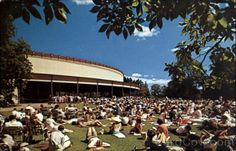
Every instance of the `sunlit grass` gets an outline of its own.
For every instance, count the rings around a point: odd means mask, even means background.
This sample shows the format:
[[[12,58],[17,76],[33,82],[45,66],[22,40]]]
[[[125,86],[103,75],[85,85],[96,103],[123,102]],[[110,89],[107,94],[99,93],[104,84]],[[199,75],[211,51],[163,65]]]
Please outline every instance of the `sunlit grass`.
[[[104,150],[115,151],[131,151],[135,145],[138,148],[143,148],[144,146],[144,140],[140,139],[141,136],[137,136],[131,135],[129,133],[131,126],[125,126],[123,131],[122,131],[127,137],[124,139],[119,139],[111,135],[99,135],[99,139],[100,138],[105,142],[107,142],[111,144],[111,148],[107,148]],[[65,127],[74,131],[73,133],[68,133],[69,137],[70,137],[73,144],[72,147],[68,148],[67,151],[82,151],[86,150],[87,146],[88,145],[82,141],[85,140],[87,129],[88,128],[80,128],[76,126],[66,124]],[[150,124],[150,122],[144,122],[145,126],[144,125],[144,130],[146,131],[154,126],[155,125]],[[170,133],[170,142],[174,141],[179,140],[178,136],[174,135]],[[10,114],[10,111],[0,111],[1,114],[6,116]],[[32,151],[36,151],[40,150],[38,148],[34,148],[33,145],[30,145],[30,150]],[[111,121],[107,120],[102,120],[101,119],[102,123],[110,125]],[[80,110],[82,109],[83,105],[81,102],[80,104],[76,104],[77,108]],[[36,140],[42,140],[42,136],[34,136],[35,141]],[[102,128],[100,127],[96,127],[97,132],[99,132]],[[198,133],[198,131],[195,126],[192,130]],[[90,107],[95,107],[95,105],[93,104],[89,104]],[[59,105],[63,108],[65,107],[65,104],[63,104]],[[109,130],[109,126],[104,129],[107,131]],[[155,116],[154,121],[156,121],[157,117],[156,118]]]

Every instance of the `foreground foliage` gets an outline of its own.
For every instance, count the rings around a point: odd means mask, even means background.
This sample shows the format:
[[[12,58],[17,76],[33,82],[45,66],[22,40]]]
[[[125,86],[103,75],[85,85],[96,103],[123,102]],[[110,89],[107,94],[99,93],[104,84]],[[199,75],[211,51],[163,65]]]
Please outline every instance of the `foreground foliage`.
[[[105,32],[108,39],[113,31],[117,35],[123,35],[125,39],[130,35],[132,35],[135,29],[142,31],[142,25],[148,24],[150,30],[155,27],[162,28],[164,19],[172,21],[178,18],[181,19],[180,26],[182,26],[182,34],[188,39],[177,44],[175,53],[177,61],[167,64],[165,71],[168,71],[172,79],[168,86],[168,90],[172,97],[182,96],[186,98],[192,97],[197,92],[201,90],[203,94],[215,97],[222,95],[226,97],[235,97],[235,65],[236,61],[235,57],[236,53],[235,40],[236,11],[234,7],[236,3],[234,0],[227,0],[223,1],[213,0],[195,0],[191,1],[185,0],[102,0],[93,0],[95,5],[90,11],[97,14],[97,21],[103,22],[103,24],[99,30],[99,32]]]
[[[1,64],[0,69],[0,95],[3,95],[6,100],[9,101],[12,99],[14,89],[17,88],[21,92],[26,84],[26,80],[30,78],[30,74],[32,67],[27,57],[27,55],[31,50],[29,46],[22,40],[15,41],[11,39],[15,36],[15,29],[13,25],[14,20],[18,18],[22,18],[26,23],[30,24],[30,17],[32,16],[39,19],[43,19],[40,13],[40,9],[43,8],[44,17],[45,19],[45,23],[48,24],[55,18],[65,24],[67,20],[67,16],[70,12],[66,5],[58,0],[45,0],[41,1],[35,0],[2,0],[0,3],[0,19],[1,17],[0,26],[0,60]]]
[[[0,46],[0,63],[1,61],[0,68],[0,94],[3,95],[5,100],[7,101],[11,101],[13,94],[14,89],[17,88],[20,92],[24,88],[26,83],[26,79],[30,79],[30,73],[32,68],[31,64],[28,59],[27,55],[31,50],[28,44],[27,44],[22,40],[14,41],[10,39],[14,36],[14,31],[15,31],[14,27],[13,27],[11,19],[9,17],[9,22],[6,22],[7,29],[6,34],[5,36],[6,40],[3,45]]]

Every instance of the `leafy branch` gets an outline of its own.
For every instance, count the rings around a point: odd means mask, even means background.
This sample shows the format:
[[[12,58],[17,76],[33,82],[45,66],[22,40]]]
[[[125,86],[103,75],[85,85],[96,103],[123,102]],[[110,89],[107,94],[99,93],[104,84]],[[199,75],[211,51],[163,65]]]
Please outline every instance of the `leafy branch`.
[[[211,48],[206,51],[204,56],[200,64],[202,67],[202,65],[206,58],[209,53],[221,43],[224,38],[223,36],[219,41],[214,44]]]

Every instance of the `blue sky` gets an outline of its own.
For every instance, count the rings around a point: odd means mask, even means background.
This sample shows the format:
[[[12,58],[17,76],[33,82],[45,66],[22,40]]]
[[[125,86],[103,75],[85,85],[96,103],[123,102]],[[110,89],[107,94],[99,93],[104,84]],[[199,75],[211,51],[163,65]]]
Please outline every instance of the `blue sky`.
[[[185,38],[181,35],[181,29],[178,25],[177,21],[173,22],[169,22],[164,21],[164,25],[161,30],[157,28],[151,31],[146,27],[144,25],[144,32],[141,33],[136,31],[133,36],[130,36],[126,41],[121,34],[121,36],[116,36],[113,34],[108,40],[104,33],[99,33],[98,30],[101,24],[102,23],[96,22],[96,15],[89,12],[89,11],[93,6],[90,0],[68,0],[66,3],[72,14],[68,16],[68,24],[63,24],[56,20],[47,25],[42,21],[32,18],[29,26],[20,19],[16,20],[15,24],[17,28],[17,38],[22,38],[30,44],[33,50],[38,51],[51,53],[68,56],[85,59],[102,63],[115,67],[123,71],[125,75],[135,78],[140,78],[146,81],[150,84],[155,83],[164,84],[169,80],[168,73],[164,71],[165,63],[171,63],[175,58],[173,52],[171,51],[176,45],[176,44]]]

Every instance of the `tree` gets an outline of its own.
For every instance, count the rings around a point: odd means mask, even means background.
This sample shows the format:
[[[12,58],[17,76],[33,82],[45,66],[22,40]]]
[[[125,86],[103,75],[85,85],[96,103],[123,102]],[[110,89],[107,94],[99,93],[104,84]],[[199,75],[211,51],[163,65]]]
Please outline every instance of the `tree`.
[[[228,49],[230,48],[226,48],[219,51],[215,51],[211,56],[210,58],[212,62],[210,69],[211,72],[209,77],[205,80],[206,82],[206,84],[204,96],[211,96],[216,99],[220,96],[224,96],[222,97],[227,98],[233,99],[236,97],[235,90],[235,61],[232,61],[236,59],[235,58]],[[214,88],[214,91],[212,91],[212,88]]]
[[[220,74],[216,74],[214,70],[218,69],[222,62],[222,56],[225,56],[224,64],[235,66],[236,61],[235,57],[236,53],[236,44],[234,44],[235,39],[236,13],[235,6],[236,2],[233,0],[225,0],[221,1],[217,0],[200,0],[196,1],[182,0],[115,0],[93,0],[95,5],[90,11],[97,14],[97,21],[103,22],[103,25],[100,27],[99,32],[105,32],[107,39],[113,31],[116,35],[123,35],[125,39],[130,35],[132,35],[135,29],[142,31],[142,25],[148,25],[150,30],[153,28],[157,27],[161,29],[163,26],[163,20],[168,20],[172,21],[177,18],[182,19],[179,25],[182,26],[182,34],[186,36],[188,40],[178,43],[176,47],[176,57],[182,60],[180,65],[178,61],[166,65],[166,71],[168,71],[172,77],[172,80],[177,80],[181,82],[186,81],[196,80],[198,81],[193,81],[192,86],[203,87],[203,90],[210,89],[220,90],[224,89],[222,86],[230,87],[235,93],[235,75],[234,78],[227,79],[228,77],[222,75],[230,75],[232,78],[236,69],[232,67],[226,67],[231,69],[229,70],[223,70]],[[197,78],[190,78],[190,76],[185,76],[184,64],[188,69],[195,68],[201,75],[201,81]],[[218,80],[225,81],[224,85],[221,84],[221,88],[216,85]],[[209,66],[205,66],[208,56],[210,60]],[[171,81],[172,85],[177,82]],[[220,64],[214,62],[221,62]]]
[[[140,79],[134,80],[133,79],[128,77],[124,77],[124,82],[132,83],[136,85],[140,88],[139,92],[136,94],[140,96],[145,96],[146,97],[150,96],[149,87],[148,89],[148,85],[145,81],[145,83],[141,80]]]
[[[6,100],[7,101],[11,101],[13,94],[14,88],[18,88],[21,92],[24,87],[26,83],[26,79],[30,79],[30,74],[32,67],[27,57],[27,55],[31,50],[29,46],[22,40],[14,41],[10,39],[14,35],[15,31],[13,24],[12,26],[12,21],[8,21],[10,22],[6,22],[6,26],[8,26],[7,31],[5,31],[7,39],[3,46],[0,46],[0,63],[1,61],[0,70],[0,94],[2,94]]]
[[[158,84],[153,84],[151,87],[151,95],[155,97],[159,96],[161,92],[161,86]]]
[[[148,89],[148,84],[147,83],[142,81],[138,79],[137,81],[136,79],[136,84],[138,85],[140,89],[137,95],[139,96],[148,97],[150,96],[149,87]]]
[[[193,61],[191,57],[191,54],[184,51],[177,51],[175,52],[176,56],[176,62],[170,64],[166,64],[166,66],[165,71],[169,71],[169,76],[171,76],[171,80],[168,84],[167,90],[166,92],[168,97],[176,97],[174,98],[181,97],[187,99],[191,99],[195,97],[196,93],[199,93],[197,88],[202,87],[205,76],[205,71],[200,70],[199,65],[200,67],[200,63],[197,61]]]
[[[0,95],[2,95],[8,100],[12,99],[14,89],[18,88],[21,92],[25,86],[26,80],[30,78],[31,64],[27,58],[27,54],[31,51],[29,46],[23,40],[19,40],[15,42],[11,39],[15,33],[15,29],[13,25],[14,20],[21,17],[25,22],[29,24],[31,15],[36,18],[42,19],[40,12],[40,8],[43,8],[44,15],[46,24],[49,24],[52,20],[55,15],[56,19],[66,24],[67,19],[66,15],[70,13],[70,12],[66,5],[59,0],[46,0],[40,1],[41,3],[37,0],[2,0],[0,3],[0,19],[1,17],[0,26],[0,63],[1,61],[0,70]]]

